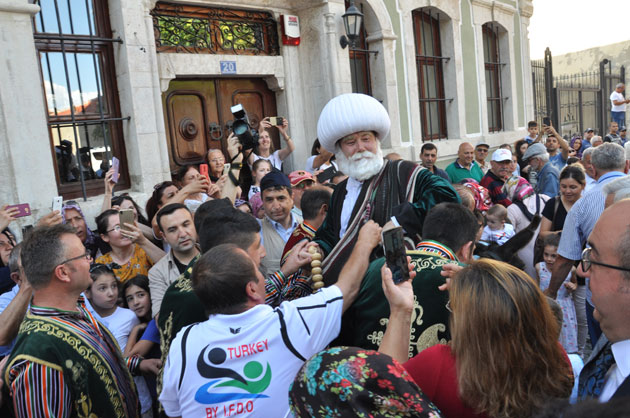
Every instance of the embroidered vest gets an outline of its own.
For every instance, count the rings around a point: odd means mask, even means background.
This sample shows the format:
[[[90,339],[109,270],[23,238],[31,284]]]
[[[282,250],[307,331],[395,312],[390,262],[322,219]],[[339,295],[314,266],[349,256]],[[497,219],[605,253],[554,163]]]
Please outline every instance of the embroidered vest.
[[[27,360],[53,368],[63,374],[64,381],[71,394],[73,403],[72,416],[89,418],[104,417],[140,417],[139,404],[135,385],[114,338],[104,326],[99,326],[106,344],[113,353],[124,377],[119,379],[106,359],[76,328],[55,318],[27,314],[20,327],[16,342],[5,370],[5,379],[7,379],[10,368],[17,362]]]

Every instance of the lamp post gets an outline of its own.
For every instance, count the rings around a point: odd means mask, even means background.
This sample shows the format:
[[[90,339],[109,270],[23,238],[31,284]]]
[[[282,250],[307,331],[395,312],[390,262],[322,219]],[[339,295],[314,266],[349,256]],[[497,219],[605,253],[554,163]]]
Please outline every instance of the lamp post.
[[[344,24],[346,35],[342,35],[340,39],[340,44],[343,49],[349,44],[351,48],[353,48],[359,36],[364,15],[354,4],[354,1],[352,0],[348,8],[342,16]]]

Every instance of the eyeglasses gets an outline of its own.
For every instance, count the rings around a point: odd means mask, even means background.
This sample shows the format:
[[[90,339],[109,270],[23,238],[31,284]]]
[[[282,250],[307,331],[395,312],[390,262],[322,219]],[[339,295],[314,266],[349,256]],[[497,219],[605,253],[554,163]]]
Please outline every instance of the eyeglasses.
[[[208,162],[215,163],[224,163],[225,159],[221,158],[217,159],[208,160],[210,161]]]
[[[314,181],[312,180],[305,180],[294,186],[296,188],[300,189],[304,189],[308,187],[310,187],[314,185]]]
[[[68,263],[72,261],[78,260],[84,258],[88,260],[91,260],[92,258],[91,253],[88,251],[85,252],[85,253],[75,257],[67,259],[62,262],[58,264],[58,266],[61,265]]]
[[[594,261],[591,260],[591,252],[592,248],[585,248],[582,253],[581,261],[581,265],[584,272],[587,272],[590,268],[592,264],[617,270],[623,271],[630,272],[630,268],[618,266],[611,265]]]
[[[106,230],[106,233],[112,232],[113,231],[120,232],[121,228],[121,226],[119,225],[117,225],[112,228],[113,229]]]
[[[478,152],[482,152],[487,153],[489,150],[485,148],[477,148],[476,151]]]

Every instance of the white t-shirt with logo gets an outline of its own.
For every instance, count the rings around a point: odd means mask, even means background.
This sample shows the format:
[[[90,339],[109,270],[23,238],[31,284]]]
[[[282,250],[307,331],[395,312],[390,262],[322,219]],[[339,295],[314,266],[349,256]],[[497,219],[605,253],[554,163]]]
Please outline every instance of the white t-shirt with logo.
[[[626,104],[616,105],[614,103],[615,100],[620,101],[625,101],[625,99],[623,95],[615,90],[610,96],[611,104],[611,111],[618,112],[625,112],[626,108]]]
[[[325,348],[340,332],[343,300],[339,287],[331,286],[313,295],[293,301],[285,302],[275,309],[267,305],[258,305],[242,313],[233,315],[212,315],[207,321],[186,327],[179,332],[171,345],[164,371],[163,388],[159,398],[168,416],[216,418],[232,416],[270,418],[290,417],[288,398],[288,389],[300,368],[308,358]],[[185,337],[185,350],[182,350],[182,341]]]

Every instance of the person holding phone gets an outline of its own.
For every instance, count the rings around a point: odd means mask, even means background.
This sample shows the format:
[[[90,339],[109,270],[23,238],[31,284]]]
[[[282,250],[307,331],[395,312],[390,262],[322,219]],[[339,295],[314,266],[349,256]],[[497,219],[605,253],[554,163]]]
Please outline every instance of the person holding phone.
[[[113,271],[122,284],[138,274],[146,275],[155,262],[163,257],[165,253],[144,236],[135,223],[129,223],[121,224],[119,211],[110,209],[97,216],[96,221],[98,231],[102,240],[109,244],[113,250],[97,258],[95,263],[106,264],[115,263],[120,266]]]
[[[264,159],[270,161],[273,167],[278,170],[282,170],[282,161],[286,159],[295,149],[294,142],[288,134],[288,120],[282,117],[282,125],[276,126],[282,137],[288,146],[274,151],[269,129],[273,126],[270,122],[270,117],[267,117],[260,121],[259,128],[259,140],[258,145],[250,152],[246,160],[251,170],[253,163],[259,159]]]
[[[473,213],[461,204],[455,203],[442,203],[435,206],[427,215],[422,231],[423,240],[417,246],[415,251],[407,251],[405,255],[410,256],[416,276],[412,284],[416,300],[411,318],[413,323],[407,354],[414,355],[431,346],[440,343],[445,343],[450,340],[448,294],[438,288],[446,283],[441,271],[445,265],[467,263],[472,259],[472,253],[479,225]],[[378,350],[387,327],[387,319],[390,315],[390,308],[381,283],[381,268],[385,263],[385,258],[379,258],[371,263],[361,285],[357,299],[350,307],[343,317],[341,332],[333,345],[345,345]],[[384,240],[388,231],[383,232]],[[386,263],[391,269],[391,262]],[[405,277],[400,275],[401,281]]]

